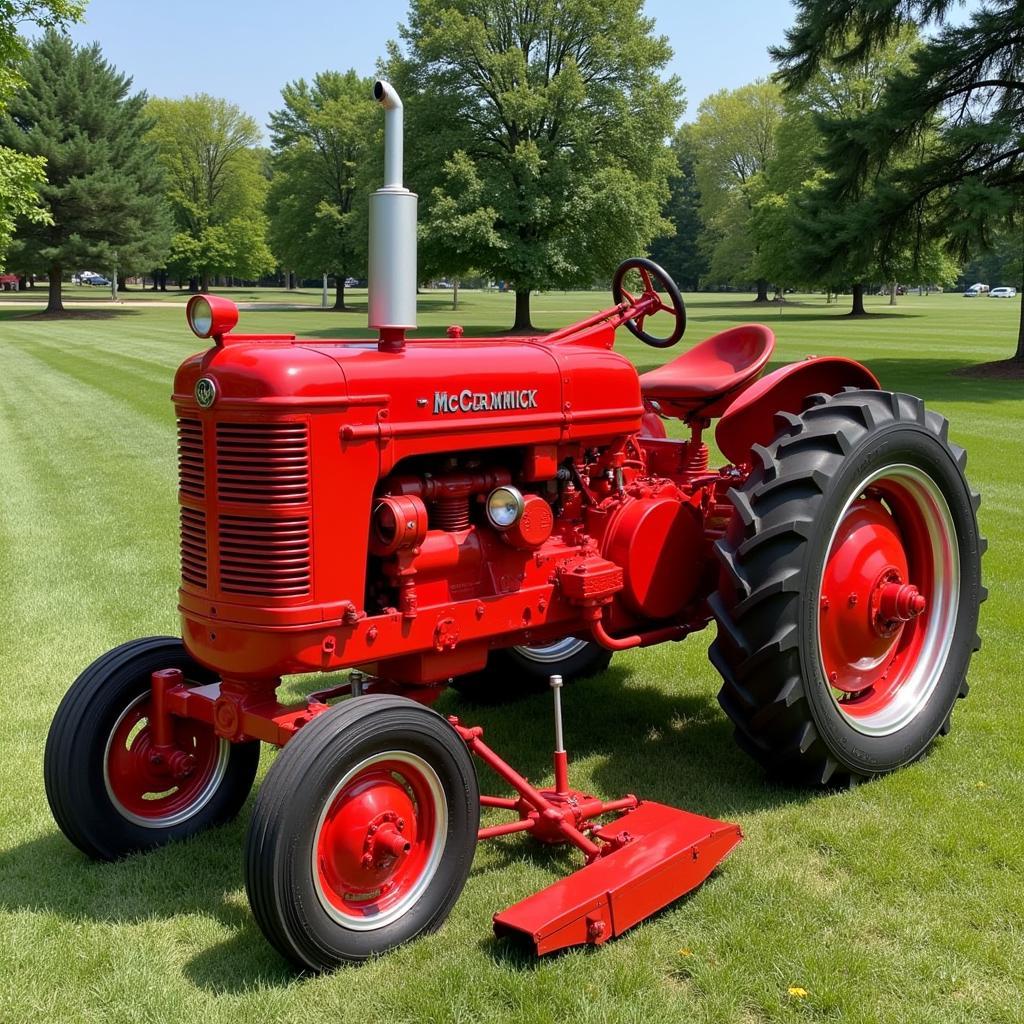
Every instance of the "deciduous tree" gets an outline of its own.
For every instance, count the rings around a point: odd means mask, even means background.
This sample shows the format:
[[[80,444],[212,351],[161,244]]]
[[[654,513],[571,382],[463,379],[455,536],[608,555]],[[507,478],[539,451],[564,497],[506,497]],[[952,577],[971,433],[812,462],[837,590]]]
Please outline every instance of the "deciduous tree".
[[[334,274],[336,281],[335,310],[345,310],[345,277],[364,275],[367,260],[366,203],[368,169],[363,166],[371,154],[380,116],[372,97],[372,82],[351,71],[343,73],[329,71],[316,74],[311,84],[302,79],[286,85],[282,91],[283,108],[271,114],[270,127],[273,147],[272,174],[269,201],[271,247],[281,263],[307,276]]]
[[[23,81],[18,71],[18,65],[28,54],[27,47],[18,33],[20,27],[27,24],[48,28],[57,28],[80,18],[84,5],[73,0],[0,0],[0,113],[4,110],[10,98]],[[18,218],[35,223],[48,223],[49,215],[39,203],[39,187],[45,180],[45,158],[26,155],[6,147],[0,147],[0,269],[4,268],[4,261]]]
[[[654,34],[654,21],[644,15],[642,0],[539,0],[515,4],[504,0],[412,0],[406,25],[400,29],[404,50],[392,45],[388,71],[404,96],[415,164],[410,167],[410,184],[431,203],[453,184],[449,162],[457,156],[479,183],[481,208],[494,210],[493,228],[500,246],[484,231],[468,260],[480,270],[509,283],[516,292],[515,330],[530,330],[530,292],[535,289],[584,285],[609,276],[621,259],[645,250],[652,239],[669,229],[661,214],[674,164],[667,142],[683,108],[678,80],[660,77],[672,54],[667,39]]]
[[[154,124],[149,134],[166,175],[167,191],[178,231],[173,240],[168,266],[180,275],[192,278],[191,286],[208,292],[214,274],[253,279],[274,268],[274,261],[266,241],[267,224],[264,208],[268,185],[263,152],[259,149],[260,133],[257,122],[228,101],[205,94],[197,94],[180,100],[152,99],[147,108]]]
[[[768,282],[757,266],[759,243],[753,228],[753,210],[763,188],[763,174],[776,154],[776,134],[783,115],[783,105],[780,88],[772,82],[761,80],[735,90],[722,90],[702,101],[692,131],[696,182],[701,198],[701,213],[705,226],[703,245],[710,258],[710,277],[722,281],[756,281],[758,302],[768,302]]]

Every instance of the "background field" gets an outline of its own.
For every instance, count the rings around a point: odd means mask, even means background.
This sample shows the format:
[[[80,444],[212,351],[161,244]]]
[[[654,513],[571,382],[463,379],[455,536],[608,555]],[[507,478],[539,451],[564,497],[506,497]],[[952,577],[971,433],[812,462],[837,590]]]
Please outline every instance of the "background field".
[[[852,792],[819,795],[772,785],[735,746],[714,697],[719,683],[704,654],[711,633],[675,645],[617,656],[608,674],[566,692],[567,738],[579,786],[613,797],[627,791],[742,823],[748,838],[704,887],[609,946],[534,963],[491,938],[490,914],[558,878],[575,859],[516,837],[480,847],[464,896],[441,932],[367,965],[319,978],[296,978],[264,941],[248,912],[242,884],[241,849],[249,810],[231,827],[115,866],[90,864],[56,832],[42,791],[41,758],[49,718],[70,681],[95,656],[130,637],[174,631],[177,558],[173,416],[168,398],[173,367],[197,346],[176,308],[94,308],[65,320],[36,319],[22,308],[0,308],[0,988],[0,1021],[657,1021],[1018,1022],[1022,1016],[1024,876],[1020,602],[1022,598],[1021,383],[968,381],[950,374],[958,365],[1010,356],[1019,306],[1013,302],[943,296],[905,297],[893,311],[877,298],[874,318],[848,321],[819,297],[767,311],[726,296],[691,296],[688,342],[747,319],[764,319],[779,333],[778,361],[831,351],[866,360],[887,387],[918,393],[952,420],[951,436],[970,451],[968,472],[983,496],[982,525],[992,544],[984,565],[991,598],[983,610],[983,648],[973,664],[971,697],[957,708],[954,731],[921,763]],[[471,710],[494,745],[535,781],[550,781],[548,700],[537,697],[507,708]],[[471,333],[498,330],[512,322],[513,296],[467,294],[457,315],[445,293],[423,296],[420,323],[435,328],[457,319]],[[365,315],[309,311],[243,313],[244,329],[323,336],[364,327]],[[537,296],[534,321],[549,328],[580,318],[606,300],[598,292]],[[645,370],[665,358],[623,334],[619,345]],[[444,713],[459,707],[454,693],[441,699]]]

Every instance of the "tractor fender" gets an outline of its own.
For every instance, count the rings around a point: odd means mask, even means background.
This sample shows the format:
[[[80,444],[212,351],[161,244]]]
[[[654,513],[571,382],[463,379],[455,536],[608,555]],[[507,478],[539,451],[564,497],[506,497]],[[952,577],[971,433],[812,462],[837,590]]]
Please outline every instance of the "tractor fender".
[[[775,415],[779,412],[801,413],[807,396],[818,393],[835,394],[847,387],[878,389],[879,382],[872,372],[859,362],[848,358],[827,356],[823,357],[809,357],[803,361],[781,367],[752,384],[730,404],[718,422],[715,433],[717,446],[731,463],[738,464],[748,462],[751,448],[754,444],[768,445],[777,433]]]

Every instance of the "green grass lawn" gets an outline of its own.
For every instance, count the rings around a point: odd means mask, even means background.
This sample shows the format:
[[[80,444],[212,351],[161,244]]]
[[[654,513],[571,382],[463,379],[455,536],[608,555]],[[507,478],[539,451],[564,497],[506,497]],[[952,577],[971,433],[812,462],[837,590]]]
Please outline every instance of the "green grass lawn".
[[[574,952],[537,963],[492,940],[490,914],[559,878],[576,858],[517,836],[481,846],[462,898],[443,930],[374,962],[319,978],[297,978],[264,941],[245,903],[241,857],[248,810],[235,824],[187,843],[113,865],[91,864],[59,834],[48,812],[42,784],[42,747],[55,706],[79,670],[104,650],[135,636],[176,631],[177,539],[175,445],[169,392],[174,367],[197,346],[179,309],[98,309],[64,320],[37,319],[20,309],[0,309],[0,893],[0,1022],[53,1021],[637,1021],[1019,1022],[1024,1014],[1024,845],[1020,827],[1024,788],[1021,614],[1024,522],[1022,383],[952,377],[954,367],[1011,355],[1018,303],[944,296],[870,300],[878,317],[849,321],[820,297],[766,311],[732,296],[692,296],[687,343],[747,319],[765,319],[779,334],[778,360],[837,352],[867,361],[888,388],[915,392],[951,419],[951,437],[970,451],[968,473],[983,495],[982,526],[991,542],[984,573],[992,594],[982,613],[983,648],[973,663],[971,697],[957,708],[953,730],[921,763],[851,792],[820,794],[774,786],[735,746],[715,699],[719,681],[705,654],[711,631],[681,644],[618,655],[605,675],[566,692],[566,734],[578,786],[610,797],[629,792],[742,823],[747,839],[704,887],[600,950]],[[538,697],[509,707],[471,710],[492,744],[535,781],[550,782],[548,698]],[[420,322],[434,330],[456,319],[471,333],[509,326],[514,297],[469,293],[453,314],[448,293],[424,295]],[[243,313],[242,329],[316,336],[365,331],[365,315],[310,311]],[[558,327],[598,307],[605,295],[545,294],[534,300],[537,325]],[[645,370],[666,358],[623,335],[619,345]],[[449,714],[460,706],[452,693],[438,707]]]

